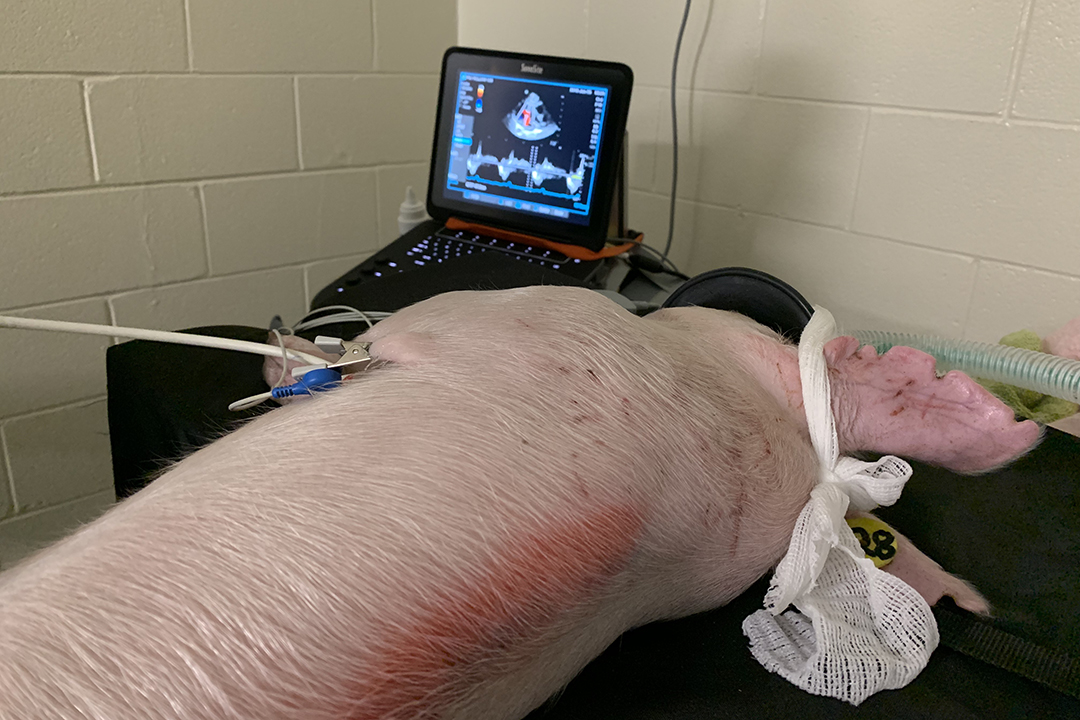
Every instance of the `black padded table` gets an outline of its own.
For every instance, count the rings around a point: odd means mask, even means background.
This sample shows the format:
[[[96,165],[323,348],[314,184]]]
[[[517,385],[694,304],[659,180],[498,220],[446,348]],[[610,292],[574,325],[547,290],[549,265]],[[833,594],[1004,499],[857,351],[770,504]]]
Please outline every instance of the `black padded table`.
[[[627,633],[589,666],[563,692],[530,715],[530,720],[776,719],[851,718],[1080,718],[1080,700],[1022,676],[1041,675],[1067,687],[1080,688],[1080,557],[1080,439],[1051,429],[1036,450],[1004,470],[970,478],[918,463],[900,503],[878,513],[945,568],[973,582],[995,607],[995,618],[984,623],[946,603],[937,610],[945,646],[938,648],[925,671],[907,688],[876,694],[857,708],[832,699],[811,696],[761,668],[751,656],[741,632],[741,620],[760,606],[768,580],[764,579],[726,608],[675,621],[653,624]],[[266,390],[260,374],[262,358],[230,352],[135,341],[108,348],[109,419],[118,497],[124,497],[147,483],[156,470],[233,427],[238,418],[226,409],[228,401]],[[221,326],[202,331],[263,342],[266,330]],[[987,633],[1001,663],[1017,671],[1006,671],[969,656],[984,653]],[[351,326],[319,330],[351,337],[362,328]]]

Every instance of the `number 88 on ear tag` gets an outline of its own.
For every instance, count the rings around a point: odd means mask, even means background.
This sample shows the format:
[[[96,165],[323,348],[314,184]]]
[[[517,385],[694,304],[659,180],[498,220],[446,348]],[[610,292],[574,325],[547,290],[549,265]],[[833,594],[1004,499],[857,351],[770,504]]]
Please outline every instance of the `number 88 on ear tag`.
[[[860,517],[847,519],[847,523],[858,540],[867,558],[871,559],[877,568],[881,568],[890,563],[896,554],[897,548],[897,542],[896,537],[889,526],[877,519]]]

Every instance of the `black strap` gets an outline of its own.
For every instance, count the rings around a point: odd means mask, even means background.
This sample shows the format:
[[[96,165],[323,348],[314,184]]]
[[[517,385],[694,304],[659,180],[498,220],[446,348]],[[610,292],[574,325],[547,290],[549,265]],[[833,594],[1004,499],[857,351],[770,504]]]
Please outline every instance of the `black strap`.
[[[936,606],[933,610],[938,623],[941,644],[965,655],[1037,682],[1080,700],[1080,662],[1063,652],[1046,648],[997,628],[969,613],[963,613]]]

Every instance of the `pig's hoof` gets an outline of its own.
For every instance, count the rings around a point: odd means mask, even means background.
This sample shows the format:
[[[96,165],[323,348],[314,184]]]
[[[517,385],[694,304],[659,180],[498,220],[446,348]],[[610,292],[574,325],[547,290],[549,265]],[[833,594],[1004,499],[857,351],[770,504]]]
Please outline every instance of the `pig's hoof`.
[[[982,595],[969,583],[951,574],[929,561],[931,565],[913,572],[908,568],[900,572],[895,572],[901,568],[888,567],[886,571],[899,577],[916,590],[930,606],[934,606],[945,596],[950,597],[959,608],[985,616],[990,616],[990,605]]]
[[[990,615],[991,608],[987,600],[971,585],[959,578],[952,576],[942,594],[951,597],[957,606],[967,611],[986,616]]]

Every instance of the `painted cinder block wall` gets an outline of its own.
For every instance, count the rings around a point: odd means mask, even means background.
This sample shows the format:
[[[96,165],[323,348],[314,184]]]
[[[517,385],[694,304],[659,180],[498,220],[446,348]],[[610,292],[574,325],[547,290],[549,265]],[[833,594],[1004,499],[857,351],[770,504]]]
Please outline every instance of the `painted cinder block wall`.
[[[729,265],[746,265],[774,273],[834,312],[844,326],[908,330],[994,342],[1006,333],[1026,327],[1044,334],[1080,313],[1080,3],[1073,0],[974,0],[960,3],[925,0],[693,0],[679,68],[680,173],[674,259],[692,273]],[[459,41],[468,44],[623,61],[636,71],[630,122],[630,220],[655,245],[664,245],[671,174],[669,90],[672,54],[684,0],[459,0]]]
[[[0,8],[0,311],[45,317],[170,328],[222,322],[264,324],[273,312],[295,320],[312,292],[394,235],[396,207],[405,184],[423,185],[439,55],[451,43],[621,60],[635,68],[637,83],[631,115],[630,220],[656,244],[663,244],[671,170],[667,82],[682,0],[114,0],[83,3],[7,0]],[[990,341],[1021,326],[1044,333],[1080,312],[1080,6],[1069,0],[978,0],[962,4],[915,0],[694,0],[680,67],[680,197],[674,258],[690,272],[739,263],[774,272],[835,312],[844,325],[908,329]],[[104,343],[96,339],[3,331],[0,350],[0,563],[98,512],[112,500],[104,402]]]
[[[0,6],[0,313],[166,329],[230,323],[264,326],[275,313],[295,322],[320,288],[396,235],[397,207],[408,183],[424,190],[441,51],[456,41],[456,7],[453,0],[101,0],[77,3],[48,0],[5,0]],[[104,509],[113,499],[105,404],[105,339],[0,330],[0,566]]]

